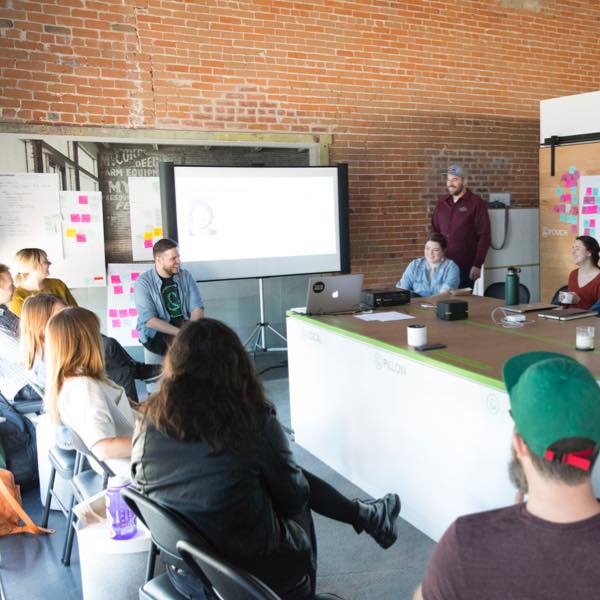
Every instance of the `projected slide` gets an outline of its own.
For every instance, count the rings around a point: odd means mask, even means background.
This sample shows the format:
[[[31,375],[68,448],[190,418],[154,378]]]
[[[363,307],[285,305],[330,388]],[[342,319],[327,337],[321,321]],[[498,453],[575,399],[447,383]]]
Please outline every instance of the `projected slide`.
[[[200,279],[215,279],[262,276],[340,270],[340,251],[338,177],[336,168],[253,168],[175,167],[175,207],[178,237],[183,262]]]

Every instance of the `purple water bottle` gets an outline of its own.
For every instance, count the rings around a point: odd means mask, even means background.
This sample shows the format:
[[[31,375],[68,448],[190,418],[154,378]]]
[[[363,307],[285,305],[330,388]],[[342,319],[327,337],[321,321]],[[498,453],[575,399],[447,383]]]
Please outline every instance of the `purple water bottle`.
[[[121,476],[117,476],[109,478],[105,496],[106,500],[107,521],[111,538],[117,540],[124,540],[132,538],[137,533],[136,517],[127,504],[121,495],[121,490],[131,485],[129,479]]]

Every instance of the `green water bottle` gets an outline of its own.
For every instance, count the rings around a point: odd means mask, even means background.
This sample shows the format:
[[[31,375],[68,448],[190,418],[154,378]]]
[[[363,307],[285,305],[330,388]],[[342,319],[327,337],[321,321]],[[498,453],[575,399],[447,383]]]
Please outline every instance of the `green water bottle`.
[[[519,277],[518,273],[522,270],[512,266],[507,268],[507,273],[505,279],[505,304],[508,306],[519,304]]]

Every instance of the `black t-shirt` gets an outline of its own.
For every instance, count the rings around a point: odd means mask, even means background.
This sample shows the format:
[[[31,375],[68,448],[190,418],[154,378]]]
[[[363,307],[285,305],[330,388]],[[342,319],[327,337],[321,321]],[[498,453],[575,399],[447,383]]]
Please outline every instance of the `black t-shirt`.
[[[184,321],[179,288],[173,277],[165,278],[161,277],[162,282],[161,289],[161,294],[164,305],[170,317],[170,324],[176,327],[180,327]]]

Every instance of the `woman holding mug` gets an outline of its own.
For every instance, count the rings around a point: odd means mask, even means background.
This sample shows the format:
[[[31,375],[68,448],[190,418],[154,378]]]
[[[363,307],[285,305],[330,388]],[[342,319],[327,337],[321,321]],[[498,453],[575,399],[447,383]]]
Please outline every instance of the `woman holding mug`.
[[[576,238],[572,248],[572,256],[577,268],[570,273],[568,281],[568,292],[559,292],[559,302],[564,305],[568,304],[574,308],[588,309],[592,308],[597,309],[596,304],[600,302],[600,269],[598,265],[600,257],[600,246],[597,240],[591,236],[583,235]]]

